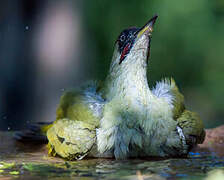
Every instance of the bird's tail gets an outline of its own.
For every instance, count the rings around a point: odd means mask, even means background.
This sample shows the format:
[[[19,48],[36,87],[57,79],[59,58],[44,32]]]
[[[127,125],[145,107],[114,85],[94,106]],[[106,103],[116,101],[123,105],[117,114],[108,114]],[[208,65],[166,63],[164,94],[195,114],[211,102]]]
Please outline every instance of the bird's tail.
[[[14,134],[14,138],[18,141],[22,142],[39,143],[47,143],[47,139],[46,134],[47,130],[52,126],[52,122],[36,122],[38,123],[28,124],[25,130],[19,131]]]

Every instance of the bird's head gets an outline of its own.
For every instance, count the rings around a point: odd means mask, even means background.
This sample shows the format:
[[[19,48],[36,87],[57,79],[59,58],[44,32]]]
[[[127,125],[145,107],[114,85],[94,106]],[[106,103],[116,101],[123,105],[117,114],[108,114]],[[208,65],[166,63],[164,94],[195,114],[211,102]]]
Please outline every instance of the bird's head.
[[[109,100],[115,96],[119,96],[123,92],[126,90],[131,90],[135,87],[142,88],[144,85],[147,89],[147,80],[146,76],[147,66],[147,60],[149,56],[150,51],[150,47],[151,37],[153,29],[154,24],[158,16],[155,16],[147,22],[142,28],[129,28],[122,31],[115,43],[115,47],[109,72],[105,82],[105,85],[102,90],[104,97]]]
[[[134,27],[123,30],[116,41],[115,46],[114,52],[111,64],[110,70],[113,71],[117,71],[121,70],[125,67],[131,66],[136,63],[142,63],[137,61],[142,61],[146,63],[149,56],[150,51],[150,47],[151,37],[153,29],[154,24],[158,16],[156,15],[151,19],[141,28],[136,28]]]

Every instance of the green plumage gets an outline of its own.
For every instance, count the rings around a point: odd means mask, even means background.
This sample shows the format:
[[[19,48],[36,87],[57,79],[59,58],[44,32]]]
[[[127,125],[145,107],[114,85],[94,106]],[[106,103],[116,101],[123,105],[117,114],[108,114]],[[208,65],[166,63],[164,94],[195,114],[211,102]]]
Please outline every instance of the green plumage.
[[[180,116],[177,120],[180,127],[182,128],[188,144],[194,146],[194,145],[203,143],[205,137],[205,133],[204,128],[202,121],[197,113],[186,110],[180,115]]]
[[[171,85],[171,89],[170,91],[174,98],[173,99],[173,103],[172,103],[174,107],[173,110],[173,115],[174,119],[177,119],[182,113],[185,109],[184,100],[184,96],[179,92],[179,88],[177,87],[175,82],[173,78],[172,77],[170,81]]]
[[[186,138],[187,144],[193,146],[197,144],[203,143],[205,136],[204,126],[202,121],[197,113],[193,112],[190,111],[185,109],[184,101],[184,97],[179,91],[178,87],[177,87],[175,82],[174,79],[171,79],[171,92],[174,97],[173,106],[174,104],[173,112],[173,116],[176,121],[177,119],[178,124],[183,130],[183,132]]]
[[[47,135],[49,142],[48,146],[49,150],[49,154],[55,156],[56,154],[64,158],[69,159],[80,159],[87,155],[91,151],[92,147],[96,144],[96,130],[99,126],[100,119],[96,117],[85,102],[84,97],[82,91],[75,90],[65,91],[61,98],[61,99],[57,109],[57,117],[55,122],[50,126],[48,126]],[[191,147],[204,141],[205,133],[202,121],[196,113],[186,110],[184,104],[184,97],[180,92],[173,79],[170,79],[170,92],[173,97],[173,119],[178,122],[178,126],[182,128],[184,135],[186,139],[186,143]],[[115,104],[112,105],[119,109],[119,103]],[[111,118],[113,118],[114,114],[111,114]],[[109,127],[109,124],[105,125]],[[166,79],[167,83],[169,81]]]
[[[58,155],[62,157],[70,160],[75,159],[82,159],[90,150],[94,144],[96,139],[96,137],[95,126],[92,125],[88,123],[81,121],[73,121],[69,119],[60,119],[48,130],[47,135],[49,142],[49,154],[54,155],[58,154]]]
[[[61,97],[60,102],[57,109],[56,114],[56,121],[61,119],[63,118],[67,118],[71,120],[80,121],[81,121],[92,124],[93,126],[98,127],[99,125],[99,119],[95,117],[89,108],[87,104],[84,103],[83,98],[82,91],[74,90],[69,90],[71,91],[66,91]]]
[[[48,129],[47,133],[47,137],[49,141],[48,147],[49,149],[49,154],[54,155],[58,155],[64,158],[69,159],[82,159],[90,151],[96,140],[96,129],[99,125],[99,119],[95,116],[94,116],[92,112],[84,100],[84,96],[81,91],[75,90],[71,90],[65,92],[61,97],[60,102],[57,109],[57,115],[56,120],[53,124],[53,126]]]

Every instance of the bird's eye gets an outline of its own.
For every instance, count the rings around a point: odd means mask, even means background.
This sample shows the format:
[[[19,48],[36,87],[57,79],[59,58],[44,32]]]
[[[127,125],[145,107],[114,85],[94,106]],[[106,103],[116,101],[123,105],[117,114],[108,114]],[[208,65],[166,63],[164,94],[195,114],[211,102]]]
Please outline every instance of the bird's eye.
[[[125,35],[121,35],[120,37],[120,41],[124,41],[125,39]]]

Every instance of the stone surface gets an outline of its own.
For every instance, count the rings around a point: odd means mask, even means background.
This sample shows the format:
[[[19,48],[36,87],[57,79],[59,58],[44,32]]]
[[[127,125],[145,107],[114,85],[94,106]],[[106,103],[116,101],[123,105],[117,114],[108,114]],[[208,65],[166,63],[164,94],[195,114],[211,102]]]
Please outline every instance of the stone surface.
[[[199,145],[198,146],[195,150],[201,152],[209,152],[218,156],[223,157],[224,155],[224,125],[211,129],[207,129],[206,132],[206,136],[205,140],[203,144]]]

